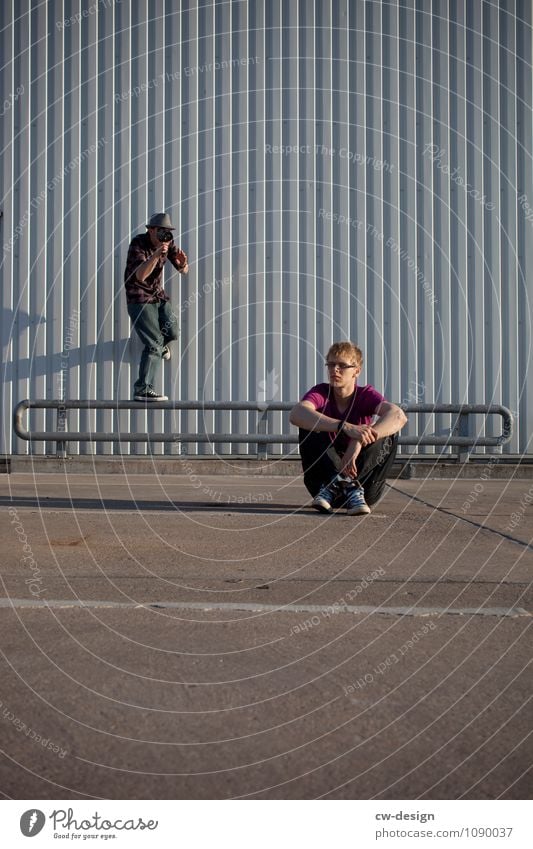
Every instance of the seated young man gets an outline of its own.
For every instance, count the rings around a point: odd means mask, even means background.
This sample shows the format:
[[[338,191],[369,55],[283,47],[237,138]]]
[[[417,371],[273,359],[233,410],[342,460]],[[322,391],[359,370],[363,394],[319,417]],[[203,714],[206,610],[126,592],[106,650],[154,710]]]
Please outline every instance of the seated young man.
[[[334,506],[345,506],[349,515],[367,514],[383,495],[387,474],[395,458],[397,446],[397,434],[408,420],[401,408],[389,402],[371,385],[358,386],[357,380],[363,365],[362,351],[351,342],[338,342],[331,346],[325,359],[329,383],[321,383],[311,388],[293,408],[290,415],[290,422],[299,428],[300,451],[304,474],[304,482],[313,499],[312,506],[322,512],[331,512]]]

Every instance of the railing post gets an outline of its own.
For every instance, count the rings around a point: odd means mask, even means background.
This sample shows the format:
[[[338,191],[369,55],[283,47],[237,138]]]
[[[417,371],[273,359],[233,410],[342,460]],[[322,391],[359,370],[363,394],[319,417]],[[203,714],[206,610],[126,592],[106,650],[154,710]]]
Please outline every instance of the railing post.
[[[259,409],[258,410],[256,423],[257,425],[257,435],[266,435],[268,432],[268,408],[258,405]],[[257,443],[257,459],[262,460],[268,459],[268,443]]]
[[[63,400],[57,408],[57,429],[58,433],[64,433],[67,429],[67,411]],[[67,455],[67,442],[58,438],[56,441],[56,455],[58,459],[65,459]]]
[[[469,428],[469,414],[465,412],[460,412],[458,419],[458,435],[462,437],[470,437]],[[463,464],[468,462],[471,454],[471,446],[459,445],[458,458],[459,463]]]

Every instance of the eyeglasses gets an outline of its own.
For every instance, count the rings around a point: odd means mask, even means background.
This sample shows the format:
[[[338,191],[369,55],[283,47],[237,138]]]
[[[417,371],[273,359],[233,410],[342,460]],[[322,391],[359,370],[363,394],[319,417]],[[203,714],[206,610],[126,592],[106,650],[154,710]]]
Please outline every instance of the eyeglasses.
[[[351,364],[331,362],[326,362],[325,365],[328,370],[331,371],[338,369],[343,372],[344,371],[351,368],[355,368],[356,366],[355,364]]]

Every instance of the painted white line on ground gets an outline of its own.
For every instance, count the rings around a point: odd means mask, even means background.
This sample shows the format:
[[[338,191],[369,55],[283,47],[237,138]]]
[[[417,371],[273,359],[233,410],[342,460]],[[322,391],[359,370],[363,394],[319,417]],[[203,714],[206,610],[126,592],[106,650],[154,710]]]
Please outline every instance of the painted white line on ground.
[[[55,600],[47,601],[35,599],[18,599],[0,598],[0,608],[98,608],[128,609],[132,610],[147,609],[165,609],[230,612],[235,611],[289,613],[320,613],[329,615],[348,614],[364,615],[371,614],[422,617],[448,615],[499,617],[531,617],[533,614],[520,607],[451,608],[445,607],[388,607],[340,605],[307,605],[291,604],[281,605],[261,603],[231,602],[150,602],[137,604],[133,603],[91,600]]]

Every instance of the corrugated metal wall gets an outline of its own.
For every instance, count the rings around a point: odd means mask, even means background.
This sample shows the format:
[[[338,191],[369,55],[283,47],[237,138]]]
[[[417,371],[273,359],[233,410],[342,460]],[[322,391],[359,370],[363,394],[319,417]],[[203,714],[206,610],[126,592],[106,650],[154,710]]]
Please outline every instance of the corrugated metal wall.
[[[333,339],[353,338],[366,352],[365,378],[394,401],[503,402],[517,413],[516,435],[507,452],[529,451],[533,419],[531,352],[531,281],[533,272],[532,89],[532,10],[530,0],[267,0],[38,2],[3,0],[0,38],[2,62],[1,166],[3,411],[3,452],[28,450],[11,435],[11,410],[20,398],[129,398],[140,349],[132,343],[122,284],[128,243],[153,211],[170,210],[192,264],[187,279],[167,271],[167,287],[181,316],[181,339],[159,385],[176,399],[292,400],[323,377],[323,355]],[[149,413],[152,429],[195,429],[195,414]],[[248,414],[215,414],[204,417],[207,429],[253,428]],[[70,427],[113,429],[114,413],[70,415]],[[144,413],[121,413],[121,427],[144,428]],[[33,414],[34,428],[54,427],[52,414]],[[445,433],[450,421],[427,421],[428,430]],[[113,452],[112,446],[84,447],[79,450]],[[276,429],[288,423],[272,417]]]

